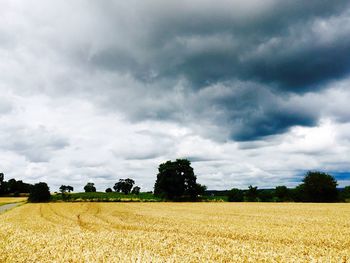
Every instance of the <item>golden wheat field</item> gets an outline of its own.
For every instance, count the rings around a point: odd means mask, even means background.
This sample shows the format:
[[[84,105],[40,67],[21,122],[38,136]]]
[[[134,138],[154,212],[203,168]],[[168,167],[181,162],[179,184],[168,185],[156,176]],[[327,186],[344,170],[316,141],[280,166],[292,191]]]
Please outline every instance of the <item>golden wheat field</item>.
[[[0,197],[0,205],[11,203],[23,202],[27,200],[27,197]]]
[[[44,204],[25,204],[0,215],[0,262],[260,262],[350,262],[350,204],[299,204],[245,203],[46,203]]]

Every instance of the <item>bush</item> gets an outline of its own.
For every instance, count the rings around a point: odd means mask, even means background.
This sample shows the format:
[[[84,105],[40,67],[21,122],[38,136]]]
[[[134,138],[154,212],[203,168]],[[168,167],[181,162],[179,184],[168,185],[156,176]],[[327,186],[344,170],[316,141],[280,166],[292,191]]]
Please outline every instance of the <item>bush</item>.
[[[48,185],[45,183],[43,181],[32,186],[31,191],[29,195],[28,201],[31,202],[47,202],[49,201],[51,197]]]
[[[142,189],[138,186],[136,186],[132,189],[131,193],[137,195],[140,193],[140,189]]]

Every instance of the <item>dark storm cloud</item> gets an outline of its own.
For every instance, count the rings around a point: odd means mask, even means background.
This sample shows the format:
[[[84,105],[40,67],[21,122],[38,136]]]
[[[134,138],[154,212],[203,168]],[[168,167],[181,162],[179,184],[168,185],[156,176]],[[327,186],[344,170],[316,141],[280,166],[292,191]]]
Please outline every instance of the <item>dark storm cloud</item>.
[[[0,28],[9,41],[26,44],[11,56],[19,61],[29,58],[36,63],[29,62],[24,73],[29,71],[34,84],[32,90],[28,91],[25,80],[4,74],[4,80],[9,79],[16,88],[24,92],[47,92],[52,96],[69,94],[96,101],[108,112],[116,109],[126,115],[128,120],[135,122],[147,120],[170,121],[187,126],[198,123],[200,133],[213,138],[240,140],[253,140],[284,132],[295,125],[310,126],[317,124],[321,116],[307,101],[297,104],[290,99],[297,94],[316,93],[328,87],[328,82],[347,77],[350,66],[348,51],[350,47],[350,11],[348,1],[246,1],[222,1],[214,4],[210,1],[178,1],[174,2],[154,1],[132,1],[125,3],[118,1],[88,2],[78,2],[75,9],[64,3],[57,3],[54,9],[50,4],[33,5],[31,17],[39,17],[19,24],[11,31],[6,27]],[[215,98],[216,86],[224,85],[229,93]],[[28,36],[26,28],[32,26],[39,33]],[[67,13],[68,8],[81,11]],[[23,63],[12,63],[20,69]],[[46,13],[41,16],[36,15],[45,9]],[[42,51],[46,56],[38,56]]]
[[[96,101],[108,111],[115,109],[121,111],[133,122],[148,120],[171,121],[185,125],[196,123],[203,128],[200,132],[214,138],[219,133],[227,139],[240,140],[252,140],[285,132],[294,125],[314,126],[322,116],[306,103],[294,105],[290,98],[297,94],[316,93],[327,87],[327,83],[347,77],[350,67],[348,52],[350,48],[350,11],[348,1],[255,1],[220,1],[214,4],[210,1],[178,1],[174,2],[154,1],[132,1],[127,4],[119,1],[79,3],[79,14],[71,13],[65,14],[67,6],[60,4],[56,9],[64,15],[64,20],[59,18],[49,25],[56,30],[50,31],[37,24],[39,32],[58,32],[56,36],[48,35],[50,50],[54,47],[60,58],[34,57],[49,66],[52,61],[70,63],[68,72],[53,68],[54,75],[48,84],[41,71],[47,71],[48,66],[43,68],[35,79],[44,81],[34,86],[49,88],[52,84],[54,93],[72,94]],[[216,99],[211,90],[203,95],[203,90],[222,84],[231,91],[222,98]]]
[[[298,1],[287,1],[281,2],[269,1],[265,4],[254,2],[248,7],[242,2],[221,1],[215,6],[206,2],[190,5],[181,1],[177,4],[171,4],[155,1],[151,7],[136,7],[134,11],[137,18],[128,20],[129,24],[125,29],[132,28],[127,32],[115,30],[116,43],[98,51],[91,56],[90,62],[105,69],[129,72],[144,81],[184,76],[191,82],[194,88],[236,78],[274,84],[281,89],[296,92],[313,89],[318,85],[349,73],[350,61],[347,55],[350,48],[350,39],[347,26],[349,11],[348,1],[310,1],[302,3]],[[335,36],[327,42],[322,41],[323,32],[316,31],[318,26],[322,26],[323,22],[329,24],[330,30],[339,33],[341,37]],[[124,42],[124,37],[129,38],[130,45],[122,45],[117,41]],[[118,13],[121,6],[110,4],[110,8],[114,9]],[[122,18],[111,20],[120,26],[121,20],[126,23]]]
[[[196,93],[191,101],[191,105],[193,105],[195,119],[210,119],[210,123],[225,127],[229,131],[228,136],[232,139],[238,141],[245,141],[261,139],[265,136],[277,134],[287,131],[289,127],[297,125],[306,126],[312,126],[317,124],[320,113],[317,109],[306,104],[298,102],[298,98],[289,94],[284,94],[271,90],[266,86],[252,82],[246,82],[236,81],[223,83],[207,87]]]
[[[311,126],[316,124],[315,120],[311,117],[307,116],[299,116],[291,112],[285,112],[277,111],[269,113],[262,112],[258,112],[256,117],[252,117],[240,124],[243,127],[236,133],[232,134],[233,139],[243,141],[261,138],[268,135],[272,135],[285,132],[290,127],[296,125],[307,126]]]
[[[236,140],[251,140],[285,132],[294,125],[311,126],[318,124],[320,115],[306,105],[293,105],[287,100],[295,94],[316,93],[325,88],[329,82],[346,77],[350,70],[350,60],[348,55],[350,48],[350,11],[348,1],[268,1],[264,3],[257,1],[246,2],[240,1],[220,1],[214,6],[210,1],[165,3],[161,1],[155,1],[126,5],[111,1],[93,5],[99,10],[104,10],[102,22],[97,26],[103,33],[95,35],[98,40],[92,39],[91,47],[82,52],[88,58],[84,62],[95,71],[110,72],[131,76],[142,85],[127,86],[129,100],[120,99],[121,86],[115,87],[117,91],[113,96],[113,87],[103,103],[122,108],[133,120],[155,119],[182,122],[199,122],[207,120],[227,129],[230,138]],[[212,94],[208,94],[201,100],[189,101],[187,97],[198,96],[204,88],[221,84],[234,87],[234,92],[223,99],[212,99]],[[175,88],[180,80],[184,80],[180,91]],[[273,95],[265,96],[266,90],[272,91]],[[244,83],[255,83],[254,89]],[[237,91],[236,85],[238,81],[241,85]],[[129,104],[134,100],[138,105]],[[180,93],[180,102],[177,97]]]

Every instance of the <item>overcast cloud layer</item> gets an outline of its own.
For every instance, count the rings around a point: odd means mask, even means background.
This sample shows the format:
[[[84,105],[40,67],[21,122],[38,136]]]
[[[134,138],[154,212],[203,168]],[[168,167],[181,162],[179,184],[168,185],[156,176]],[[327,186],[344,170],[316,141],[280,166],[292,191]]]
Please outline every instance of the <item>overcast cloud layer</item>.
[[[263,188],[282,184],[293,186],[299,183],[305,170],[324,170],[336,176],[341,187],[350,183],[350,3],[344,0],[276,1],[241,0],[141,1],[9,1],[0,1],[0,171],[5,173],[6,179],[15,178],[30,182],[47,181],[54,192],[62,184],[70,184],[80,191],[86,182],[93,181],[100,191],[112,186],[120,178],[132,177],[144,190],[152,190],[159,164],[170,159],[187,158],[191,160],[199,181],[212,189],[245,188],[250,184]]]

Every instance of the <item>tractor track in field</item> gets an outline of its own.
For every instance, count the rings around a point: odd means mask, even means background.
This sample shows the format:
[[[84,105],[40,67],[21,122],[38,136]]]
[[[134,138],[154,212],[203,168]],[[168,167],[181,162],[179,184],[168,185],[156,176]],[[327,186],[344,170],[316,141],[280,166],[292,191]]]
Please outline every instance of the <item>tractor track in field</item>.
[[[1,214],[7,211],[8,210],[9,210],[15,207],[20,205],[22,203],[8,203],[10,204],[1,205],[0,208],[0,214]]]

